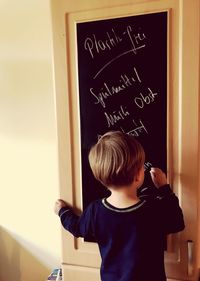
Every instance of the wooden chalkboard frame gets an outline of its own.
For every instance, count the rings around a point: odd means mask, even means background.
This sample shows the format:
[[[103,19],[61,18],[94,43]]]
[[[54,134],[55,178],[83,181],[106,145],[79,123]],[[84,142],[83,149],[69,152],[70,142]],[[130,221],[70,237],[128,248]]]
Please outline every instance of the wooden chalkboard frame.
[[[159,12],[140,15],[136,15],[111,19],[77,23],[78,68],[79,78],[79,99],[81,142],[82,181],[83,207],[86,207],[91,201],[108,195],[107,190],[103,189],[100,183],[96,181],[91,173],[88,162],[88,153],[91,145],[95,143],[100,135],[110,130],[121,130],[138,138],[145,148],[147,157],[146,166],[158,166],[167,172],[167,59],[167,44],[168,32],[167,27],[168,12]],[[145,184],[151,184],[147,176]],[[91,191],[91,185],[95,187]],[[162,150],[161,154],[158,147]]]
[[[199,22],[199,1],[195,0],[192,6],[189,0],[181,2],[175,0],[147,1],[131,1],[125,0],[121,1],[115,0],[109,2],[105,1],[77,1],[62,1],[52,1],[54,49],[55,93],[59,163],[59,176],[60,196],[75,207],[82,210],[82,191],[80,137],[78,102],[78,80],[76,34],[76,23],[103,19],[170,10],[169,27],[169,60],[168,69],[169,73],[168,102],[168,151],[168,176],[170,173],[170,182],[174,191],[179,197],[181,205],[186,215],[186,230],[179,235],[173,235],[172,247],[166,254],[166,265],[167,275],[177,279],[187,279],[187,250],[185,246],[188,238],[196,242],[197,208],[197,189],[199,176],[198,153],[198,118],[199,114],[198,103],[199,67],[198,63],[199,51],[199,26],[195,23]],[[63,247],[69,249],[63,252],[64,271],[67,276],[76,275],[87,279],[88,275],[91,280],[98,279],[98,269],[100,262],[97,245],[93,243],[83,243],[82,239],[72,238],[63,231],[62,235]],[[197,272],[194,267],[194,279]],[[190,58],[190,63],[188,66],[188,58]],[[72,268],[71,264],[77,265]]]
[[[89,203],[97,198],[107,196],[108,194],[106,189],[102,188],[102,185],[93,179],[87,185],[87,189],[84,188],[84,180],[91,177],[91,170],[88,175],[86,170],[88,163],[86,166],[88,149],[83,156],[82,151],[83,140],[81,138],[81,126],[80,101],[80,87],[79,82],[80,76],[77,37],[77,24],[89,23],[107,20],[119,19],[137,16],[147,16],[162,13],[166,14],[166,35],[165,33],[166,41],[166,74],[165,78],[166,94],[166,165],[162,168],[170,175],[169,163],[171,163],[169,148],[169,121],[172,117],[169,113],[169,89],[168,85],[169,75],[169,62],[168,64],[169,56],[169,19],[170,9],[165,10],[161,10],[135,14],[119,14],[114,11],[112,16],[109,10],[109,16],[104,15],[103,19],[100,10],[95,17],[88,12],[78,13],[78,18],[76,14],[67,16],[67,21],[70,22],[70,27],[68,31],[69,38],[74,38],[73,49],[69,43],[69,52],[70,56],[68,55],[70,64],[69,81],[72,83],[68,86],[71,93],[69,97],[71,112],[72,123],[71,130],[71,143],[73,144],[72,151],[73,180],[75,191],[74,198],[75,202],[80,202],[80,197],[82,201],[81,205],[74,203],[82,209],[84,209]],[[138,74],[138,83],[139,81],[139,73],[134,68],[135,78]],[[147,160],[147,167],[149,164]]]

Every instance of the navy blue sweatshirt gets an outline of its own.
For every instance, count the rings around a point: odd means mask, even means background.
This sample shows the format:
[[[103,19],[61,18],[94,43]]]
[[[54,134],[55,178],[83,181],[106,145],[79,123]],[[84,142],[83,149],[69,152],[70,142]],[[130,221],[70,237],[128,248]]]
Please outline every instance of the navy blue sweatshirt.
[[[155,281],[166,281],[164,265],[164,252],[166,244],[166,234],[178,232],[184,229],[184,223],[182,211],[179,205],[178,199],[172,191],[168,184],[159,188],[156,192],[151,193],[140,190],[140,201],[136,204],[127,208],[117,208],[108,203],[106,198],[97,200],[89,205],[84,211],[80,217],[74,214],[73,210],[65,207],[60,210],[59,214],[63,227],[70,232],[76,237],[82,237],[87,238],[92,236],[98,244],[102,260],[100,272],[102,281],[148,281],[151,277]]]

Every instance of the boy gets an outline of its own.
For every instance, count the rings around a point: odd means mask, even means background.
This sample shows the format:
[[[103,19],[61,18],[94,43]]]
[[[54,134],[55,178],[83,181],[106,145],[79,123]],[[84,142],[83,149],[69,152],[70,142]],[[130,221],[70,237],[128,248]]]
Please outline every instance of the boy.
[[[55,205],[55,213],[59,215],[64,228],[71,232],[76,237],[86,237],[92,234],[98,244],[102,260],[100,272],[102,281],[145,281],[149,280],[160,281],[166,281],[164,265],[164,261],[165,239],[167,234],[177,232],[184,229],[183,215],[177,198],[168,185],[165,174],[159,168],[152,168],[150,172],[152,180],[158,191],[150,196],[143,195],[141,200],[137,195],[138,188],[140,188],[144,180],[144,168],[145,154],[141,145],[131,136],[118,131],[105,133],[91,149],[89,155],[89,162],[94,176],[98,180],[110,190],[111,195],[107,198],[97,200],[88,206],[80,217],[76,216],[64,201],[58,199]]]

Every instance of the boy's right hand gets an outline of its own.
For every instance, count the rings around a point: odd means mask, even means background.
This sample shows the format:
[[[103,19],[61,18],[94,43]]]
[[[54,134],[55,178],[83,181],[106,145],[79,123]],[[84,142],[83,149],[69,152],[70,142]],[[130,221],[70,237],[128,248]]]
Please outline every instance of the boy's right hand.
[[[164,185],[168,184],[167,179],[165,174],[161,169],[157,168],[153,168],[155,167],[151,168],[150,173],[152,180],[155,186],[158,188]]]
[[[54,211],[56,215],[58,215],[61,208],[66,207],[68,207],[67,203],[61,199],[59,199],[55,202]]]

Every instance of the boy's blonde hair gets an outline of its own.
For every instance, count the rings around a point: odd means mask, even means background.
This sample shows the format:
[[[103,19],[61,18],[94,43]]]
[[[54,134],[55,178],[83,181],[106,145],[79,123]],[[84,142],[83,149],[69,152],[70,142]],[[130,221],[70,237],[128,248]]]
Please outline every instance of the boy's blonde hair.
[[[118,187],[124,185],[130,185],[133,181],[135,177],[144,164],[145,159],[145,155],[144,150],[141,144],[132,136],[124,133],[120,131],[112,131],[104,134],[98,141],[91,149],[89,153],[89,160],[90,166],[95,177],[98,180],[104,185],[108,187]]]

